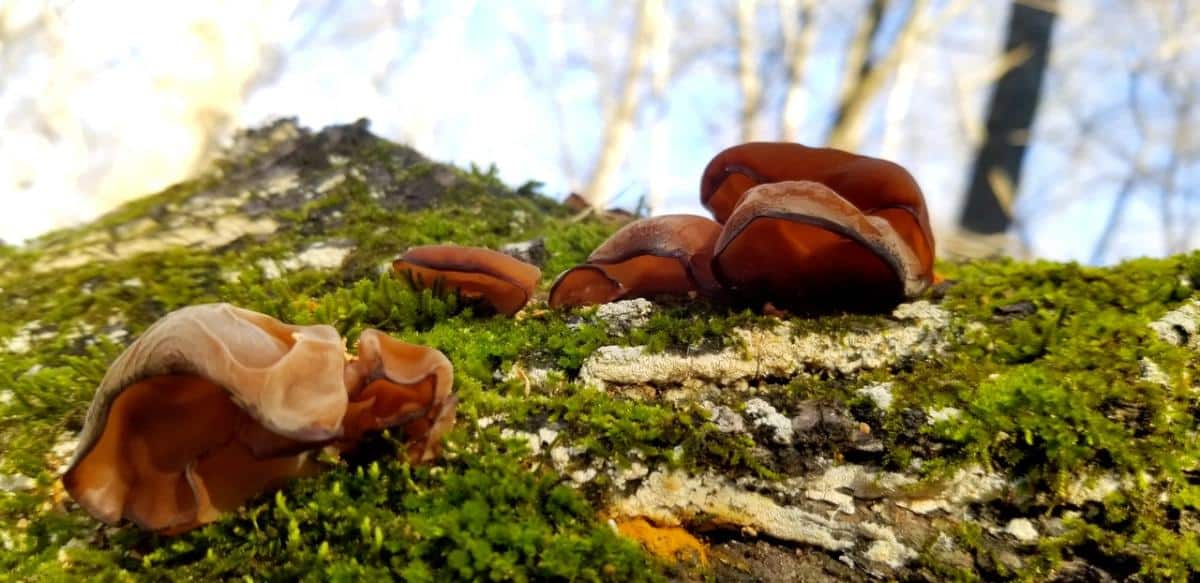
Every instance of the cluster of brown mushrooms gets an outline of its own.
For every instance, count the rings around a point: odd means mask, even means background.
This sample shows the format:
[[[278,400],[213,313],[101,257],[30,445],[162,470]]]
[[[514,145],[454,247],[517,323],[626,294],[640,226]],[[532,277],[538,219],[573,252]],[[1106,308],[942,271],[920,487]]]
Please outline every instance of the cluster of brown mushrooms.
[[[405,434],[409,459],[415,463],[437,456],[442,435],[453,425],[456,399],[451,393],[453,366],[439,350],[400,342],[375,329],[362,331],[356,357],[349,356],[336,329],[325,325],[293,326],[258,313],[219,303],[181,308],[155,323],[122,353],[105,374],[88,412],[77,450],[62,480],[67,492],[94,517],[111,525],[126,517],[142,528],[168,534],[179,533],[215,520],[220,513],[234,510],[247,500],[294,477],[314,474],[319,469],[314,453],[329,446],[342,453],[353,449],[366,432],[394,427]]]
[[[637,297],[700,296],[715,300],[770,304],[784,308],[873,310],[887,308],[923,292],[933,279],[934,244],[923,196],[912,175],[895,163],[828,148],[811,148],[797,144],[760,142],[739,145],[721,152],[706,166],[701,183],[701,200],[717,220],[694,215],[666,215],[631,221],[593,251],[585,263],[560,274],[549,292],[550,307],[593,305]],[[431,245],[412,248],[392,265],[420,288],[440,284],[509,316],[518,312],[532,297],[541,272],[536,267],[496,251],[456,245]]]
[[[718,154],[706,167],[701,182],[701,201],[717,220],[693,215],[667,215],[637,220],[623,227],[591,254],[586,262],[561,274],[550,291],[551,307],[589,305],[637,297],[696,295],[716,299],[767,303],[792,308],[880,309],[921,293],[932,282],[933,240],[922,193],[911,175],[895,163],[828,148],[811,148],[797,144],[757,142],[732,147]]]
[[[126,517],[147,530],[176,534],[209,522],[261,492],[318,469],[312,453],[328,447],[347,452],[369,431],[396,427],[404,432],[411,462],[435,458],[442,437],[455,421],[451,363],[437,350],[405,343],[370,328],[360,335],[357,357],[346,354],[343,340],[331,326],[294,326],[225,303],[182,308],[154,324],[113,363],[98,389],[88,413],[77,452],[62,480],[69,494],[94,516],[110,524]],[[747,143],[722,151],[706,166],[701,183],[701,200],[717,220],[691,215],[667,215],[638,220],[624,226],[590,255],[587,262],[560,274],[549,293],[551,307],[590,305],[637,297],[690,296],[798,307],[881,308],[921,293],[932,282],[933,240],[921,190],[908,172],[894,163],[840,151],[785,143]],[[441,286],[507,315],[515,314],[531,299],[542,272],[537,267],[494,250],[454,245],[412,247],[392,267],[420,289]]]

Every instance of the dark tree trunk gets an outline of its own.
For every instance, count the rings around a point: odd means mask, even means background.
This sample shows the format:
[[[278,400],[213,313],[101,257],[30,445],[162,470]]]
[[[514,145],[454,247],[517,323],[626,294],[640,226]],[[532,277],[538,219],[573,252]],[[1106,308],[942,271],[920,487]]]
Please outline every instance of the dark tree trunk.
[[[974,162],[964,208],[960,220],[962,228],[976,233],[991,234],[1005,232],[1011,223],[1010,209],[1005,208],[995,189],[998,181],[1012,186],[1011,195],[1020,183],[1020,175],[1028,137],[1039,101],[1049,54],[1057,0],[1040,3],[1046,8],[1032,7],[1018,0],[1013,0],[1011,8],[1004,55],[1024,47],[1029,51],[1029,57],[997,80],[989,105],[986,124],[987,134]]]

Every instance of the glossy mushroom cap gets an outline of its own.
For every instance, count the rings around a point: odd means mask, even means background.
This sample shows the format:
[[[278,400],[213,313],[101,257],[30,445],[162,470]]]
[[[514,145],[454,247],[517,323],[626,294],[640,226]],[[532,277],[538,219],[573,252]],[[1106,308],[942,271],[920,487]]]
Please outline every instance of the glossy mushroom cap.
[[[813,181],[827,186],[866,215],[885,218],[916,256],[921,265],[920,271],[928,272],[931,278],[934,253],[933,237],[923,195],[912,175],[896,163],[829,148],[814,148],[792,143],[752,142],[728,148],[713,158],[704,170],[701,185],[701,200],[719,222],[725,223],[747,190],[757,185],[785,181]]]
[[[551,289],[549,303],[551,307],[587,305],[611,302],[619,299],[665,295],[686,295],[693,292],[711,296],[719,292],[710,267],[713,247],[721,231],[721,226],[707,218],[693,215],[661,215],[632,222],[621,228],[592,253],[585,264],[573,268],[560,275]]]
[[[77,451],[62,480],[67,491],[90,515],[110,524],[127,517],[143,528],[173,535],[210,522],[261,492],[278,487],[291,478],[317,473],[312,451],[332,443],[343,451],[352,450],[365,432],[390,427],[401,427],[409,438],[408,456],[414,463],[435,457],[442,436],[455,421],[451,365],[439,351],[397,341],[375,330],[365,330],[359,340],[359,356],[348,360],[341,337],[329,326],[291,326],[264,315],[222,304],[185,308],[167,315],[148,329],[111,365],[89,409]]]
[[[837,306],[855,309],[880,309],[893,306],[907,296],[915,295],[929,285],[930,272],[887,219],[866,214],[825,185],[808,181],[787,181],[757,186],[747,191],[726,224],[714,252],[714,275],[731,293],[740,298],[772,302],[782,306],[821,307]]]
[[[409,273],[414,283],[422,287],[432,287],[440,278],[447,288],[455,290],[464,297],[482,300],[493,307],[498,313],[509,315],[516,314],[531,298],[542,273],[537,267],[496,251],[482,248],[453,245],[429,245],[411,248],[400,258],[393,262],[393,269],[398,273]]]
[[[621,299],[626,290],[620,281],[610,276],[604,267],[585,263],[569,269],[560,274],[551,288],[548,303],[551,308],[593,305],[608,303]]]
[[[343,385],[344,347],[336,331],[330,326],[289,326],[269,317],[223,304],[184,307],[155,323],[114,362],[103,379],[87,415],[77,451],[62,479],[66,489],[91,515],[111,524],[125,516],[148,530],[178,532],[213,520],[219,512],[234,509],[249,497],[294,476],[308,474],[314,469],[303,450],[302,442],[318,442],[339,436],[348,401]]]
[[[402,342],[376,330],[369,329],[362,332],[358,344],[358,356],[345,367],[345,382],[347,387],[359,387],[350,396],[349,408],[345,420],[345,433],[339,445],[350,448],[366,432],[389,427],[401,427],[406,435],[410,462],[415,463],[431,460],[439,453],[442,436],[453,426],[457,400],[451,393],[453,378],[453,365],[440,351],[427,347]]]
[[[713,215],[718,222],[724,224],[744,193],[751,188],[760,184],[792,180],[809,180],[823,182],[822,178],[835,168],[859,158],[856,154],[829,148],[811,148],[799,144],[778,142],[750,142],[730,147],[717,154],[704,169],[701,181],[701,202]]]

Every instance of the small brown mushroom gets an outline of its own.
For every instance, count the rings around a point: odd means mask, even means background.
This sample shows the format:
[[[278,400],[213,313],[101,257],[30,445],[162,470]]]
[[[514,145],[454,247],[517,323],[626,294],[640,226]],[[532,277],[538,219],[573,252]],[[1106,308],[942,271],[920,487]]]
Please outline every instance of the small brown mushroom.
[[[603,304],[619,300],[626,290],[620,281],[609,275],[604,267],[585,263],[572,268],[559,275],[551,289],[548,302],[551,307],[567,307]]]
[[[401,257],[393,262],[394,272],[409,274],[415,285],[422,287],[433,287],[440,279],[447,288],[455,290],[463,297],[484,301],[499,313],[507,315],[515,314],[530,300],[541,276],[541,271],[537,267],[496,251],[482,248],[453,245],[428,245],[411,248]]]
[[[558,277],[550,292],[549,303],[551,307],[590,305],[614,301],[619,299],[665,295],[684,295],[694,292],[709,296],[720,292],[710,268],[713,247],[721,231],[721,226],[707,218],[693,215],[661,215],[632,222],[622,227],[592,253],[586,263],[566,271]]]
[[[713,266],[715,276],[730,292],[739,298],[773,302],[783,306],[827,307],[831,305],[854,309],[877,309],[894,305],[906,296],[911,297],[928,287],[931,273],[887,219],[869,216],[825,185],[809,181],[787,181],[757,186],[747,191],[727,222],[715,247]]]
[[[347,362],[343,341],[331,326],[291,326],[264,315],[221,303],[183,308],[157,321],[118,357],[103,379],[89,409],[75,455],[63,477],[64,488],[88,513],[109,524],[127,517],[143,528],[172,535],[212,521],[222,512],[234,510],[252,496],[318,470],[311,451],[333,442],[347,451],[365,431],[402,424],[414,440],[409,455],[416,460],[430,459],[437,449],[436,440],[453,421],[454,397],[449,394],[450,364],[436,351],[397,342],[373,330],[364,331],[360,357]],[[416,378],[418,389],[400,393],[388,386],[386,399],[375,398],[379,390],[346,383],[392,383],[402,391]],[[434,378],[430,389],[421,388],[425,378]],[[363,404],[371,408],[372,415],[362,415]]]

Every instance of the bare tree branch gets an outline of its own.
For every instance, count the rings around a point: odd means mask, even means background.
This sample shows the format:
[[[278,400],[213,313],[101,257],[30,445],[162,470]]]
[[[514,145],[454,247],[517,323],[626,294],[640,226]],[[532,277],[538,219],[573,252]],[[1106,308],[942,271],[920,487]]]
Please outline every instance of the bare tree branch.
[[[757,40],[758,34],[756,25],[757,0],[737,0],[736,13],[736,20],[738,43],[738,77],[741,94],[740,127],[742,143],[757,140],[757,118],[762,106],[762,84],[760,78]]]
[[[779,0],[778,8],[783,46],[783,58],[787,68],[787,87],[783,105],[780,111],[779,127],[781,128],[781,139],[785,141],[798,141],[801,127],[806,116],[808,93],[804,85],[806,64],[817,34],[817,27],[813,24],[815,0]]]
[[[958,117],[969,145],[973,149],[978,148],[986,136],[986,130],[982,121],[982,115],[972,111],[969,102],[969,97],[985,85],[991,85],[1014,68],[1025,62],[1033,53],[1027,46],[1020,46],[1008,52],[981,73],[974,74],[956,71],[952,76],[955,90],[954,104],[959,113]]]
[[[968,2],[957,0],[944,10],[938,22],[931,24],[926,21],[925,14],[928,0],[913,0],[909,10],[898,30],[895,44],[882,61],[869,67],[867,74],[851,91],[843,101],[841,111],[827,141],[831,147],[858,151],[867,119],[868,108],[877,94],[882,90],[886,81],[900,65],[917,42],[931,34],[952,16],[964,8]]]
[[[629,47],[627,65],[620,84],[619,97],[610,115],[607,115],[598,160],[584,193],[585,199],[596,208],[602,208],[611,196],[612,184],[625,156],[627,146],[633,131],[640,102],[639,81],[645,72],[653,44],[655,33],[659,26],[663,11],[661,5],[664,0],[641,0],[634,33]]]
[[[667,180],[669,176],[670,128],[668,124],[668,116],[670,105],[669,86],[672,76],[672,52],[673,28],[671,20],[665,13],[665,4],[659,3],[658,8],[664,12],[658,16],[661,23],[655,36],[651,68],[651,95],[654,106],[654,116],[651,122],[650,135],[649,193],[646,198],[650,213],[656,212],[663,207],[669,187]]]
[[[876,37],[879,33],[885,11],[892,0],[869,0],[867,11],[860,20],[846,53],[846,58],[839,87],[837,106],[833,123],[834,127],[842,124],[847,114],[849,104],[855,92],[869,75],[872,67],[870,53]]]

